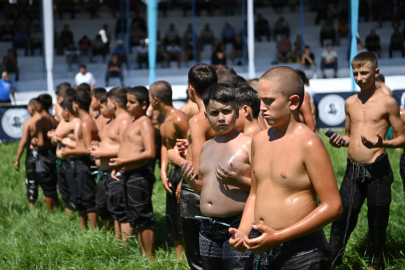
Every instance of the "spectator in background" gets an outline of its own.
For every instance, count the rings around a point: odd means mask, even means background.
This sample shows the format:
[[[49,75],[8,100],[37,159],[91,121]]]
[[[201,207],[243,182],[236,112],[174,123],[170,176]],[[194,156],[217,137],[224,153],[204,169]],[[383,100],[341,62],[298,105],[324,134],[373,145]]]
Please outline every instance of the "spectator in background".
[[[275,26],[273,32],[273,37],[276,42],[277,40],[277,35],[281,35],[280,36],[283,34],[286,35],[287,38],[289,38],[290,32],[290,27],[288,23],[283,16],[280,16],[278,20],[276,21]]]
[[[167,30],[163,40],[164,44],[166,47],[170,45],[174,42],[175,44],[180,45],[181,39],[180,41],[180,36],[178,32],[173,23],[171,23],[168,30]]]
[[[63,13],[70,13],[70,18],[73,20],[75,17],[75,5],[73,1],[74,0],[59,0],[55,2],[57,9],[57,10],[59,14],[59,20],[62,20],[63,18]]]
[[[117,45],[113,51],[113,55],[114,53],[118,58],[118,60],[122,63],[127,63],[127,53],[125,47],[123,46],[123,42],[122,40],[118,40],[117,43]]]
[[[9,77],[7,72],[5,70],[2,74],[0,81],[0,105],[7,105],[11,104],[10,95],[10,93],[12,97],[15,104],[16,103],[15,94],[15,90],[13,86],[12,82],[9,81]]]
[[[329,19],[329,11],[327,6],[321,1],[318,7],[317,11],[317,15],[315,21],[315,25],[319,25],[319,24],[321,20],[325,20]]]
[[[65,52],[66,60],[68,64],[68,69],[69,71],[73,70],[71,68],[73,63],[80,64],[80,51],[75,47],[73,43],[69,43],[68,47]]]
[[[314,73],[314,77],[312,78],[316,78],[316,73],[317,69],[315,61],[315,56],[313,52],[311,52],[310,46],[306,45],[304,50],[304,54],[302,55],[301,62],[304,70],[305,69],[311,69],[313,72]]]
[[[367,36],[365,42],[365,46],[368,51],[373,52],[377,52],[379,58],[381,58],[381,50],[380,39],[375,30],[373,28],[370,32],[370,35]]]
[[[389,57],[392,58],[392,55],[393,51],[400,50],[402,53],[402,57],[405,57],[404,42],[404,38],[402,34],[400,32],[398,27],[395,27],[394,32],[391,37],[390,45],[389,46]]]
[[[371,5],[371,11],[373,16],[373,20],[378,21],[380,17],[382,6],[382,1],[380,0],[372,0]]]
[[[158,41],[157,45],[156,56],[156,63],[160,63],[162,64],[162,68],[166,67],[165,66],[166,59],[166,55],[164,51],[160,42]]]
[[[19,18],[18,18],[16,22],[17,22],[17,27],[20,29],[30,29],[31,25],[31,22],[29,18],[28,19],[25,13],[22,13]]]
[[[194,60],[194,44],[193,39],[188,39],[186,44],[185,47],[185,55],[184,55],[186,65],[189,61],[190,60]],[[201,51],[197,43],[196,49],[197,59],[196,58],[197,63],[199,63],[201,59]]]
[[[401,22],[401,20],[405,19],[405,0],[400,0],[397,7],[395,17],[396,25],[399,26],[400,26]],[[404,30],[404,39],[405,37],[405,28]]]
[[[16,49],[24,48],[24,56],[26,56],[28,55],[29,43],[29,39],[30,41],[29,34],[25,31],[27,30],[23,28],[19,31],[17,31],[13,39],[13,46],[14,54],[17,55]]]
[[[110,52],[110,44],[111,36],[108,30],[108,25],[106,24],[104,24],[102,28],[98,33],[101,37],[101,39],[103,42],[105,46],[105,50],[108,55]]]
[[[328,43],[327,46],[327,50],[326,50],[322,52],[321,69],[323,77],[323,78],[327,78],[325,73],[325,69],[329,68],[333,68],[334,70],[334,78],[337,78],[338,64],[338,58],[337,54],[333,49],[333,47],[331,43]]]
[[[257,18],[255,25],[255,34],[256,40],[260,42],[262,41],[261,36],[266,36],[268,43],[270,40],[270,32],[271,32],[269,24],[267,20],[263,18],[261,14],[259,14],[258,13]]]
[[[282,33],[281,38],[277,43],[276,48],[277,46],[277,59],[278,63],[287,63],[288,60],[291,59],[292,55],[292,45],[290,41],[286,35]]]
[[[12,40],[13,36],[14,36],[15,26],[14,20],[8,15],[5,15],[3,19],[1,20],[0,25],[0,40],[3,41],[8,40]]]
[[[10,73],[14,73],[15,75],[15,80],[18,81],[19,81],[19,70],[18,66],[17,57],[14,53],[12,49],[9,49],[6,56],[4,56],[2,64],[5,66],[7,72]]]
[[[215,53],[219,51],[224,52],[225,52],[225,46],[222,44],[220,39],[216,39],[212,45],[212,52]]]
[[[31,56],[35,55],[34,54],[34,50],[36,49],[39,49],[40,51],[40,55],[42,55],[42,35],[40,31],[36,28],[33,27],[31,31],[30,40],[30,46]]]
[[[293,57],[296,62],[301,62],[302,52],[302,40],[301,35],[297,35],[294,44],[294,50]]]
[[[226,67],[227,63],[226,55],[225,55],[224,51],[217,50],[219,51],[214,52],[211,59],[211,65],[216,69],[218,69],[222,67]]]
[[[171,44],[167,46],[166,50],[167,54],[167,67],[171,68],[170,67],[170,62],[173,61],[177,61],[179,69],[181,65],[181,53],[182,51],[179,45],[177,45],[175,41],[171,41],[173,42]]]
[[[243,42],[242,37],[241,35],[237,35],[233,44],[232,50],[230,54],[230,56],[232,64],[234,64],[236,58],[243,59]],[[239,60],[237,64],[242,66],[242,62]]]
[[[395,7],[392,1],[393,0],[384,0],[386,1],[381,1],[381,11],[380,11],[378,20],[379,22],[379,27],[382,28],[382,25],[383,21],[390,20],[392,23],[393,28],[395,24],[395,15],[394,10],[395,12]]]
[[[114,53],[111,57],[111,59],[109,62],[107,67],[107,71],[105,77],[105,86],[108,87],[109,85],[109,79],[118,77],[120,79],[121,85],[122,86],[124,86],[124,82],[123,71],[122,63],[119,60],[117,55],[115,54]]]
[[[140,68],[141,70],[144,63],[146,65],[146,69],[148,69],[149,60],[148,57],[148,48],[146,45],[144,40],[140,40],[139,45],[136,49],[137,58],[138,66],[139,70]]]
[[[272,0],[271,3],[272,6],[275,12],[275,13],[280,14],[283,12],[283,9],[285,5],[288,2],[284,0]]]
[[[340,45],[340,39],[343,38],[347,38],[348,36],[348,31],[349,27],[347,19],[345,17],[341,17],[339,20],[339,23],[337,27],[337,44]]]
[[[385,77],[384,75],[380,73],[375,79],[375,84],[380,91],[390,96],[392,96],[393,95],[392,90],[388,87],[386,86],[385,81]]]
[[[235,30],[227,20],[225,23],[225,25],[222,29],[221,35],[222,37],[222,42],[225,46],[228,42],[229,43],[233,44],[236,34],[236,32]]]
[[[366,52],[368,50],[364,48],[362,42],[359,40],[357,40],[357,52],[358,54],[362,52]]]
[[[184,44],[182,45],[186,46],[189,40],[192,39],[193,39],[193,32],[194,34],[192,24],[188,24],[183,36],[182,42],[183,40]]]
[[[127,27],[126,23],[127,24],[126,16],[124,13],[123,19],[121,19],[121,15],[116,21],[115,28],[115,39],[119,39],[119,38],[123,31],[124,36],[125,35]],[[123,22],[122,24],[120,23]]]
[[[65,24],[64,27],[65,28],[61,31],[60,36],[58,43],[58,54],[61,55],[63,54],[63,50],[69,46],[69,44],[74,43],[74,37],[72,32],[70,31],[69,26],[70,25]]]
[[[362,17],[364,17],[365,21],[368,22],[370,13],[369,1],[367,0],[360,0],[359,3],[359,18]]]
[[[130,45],[131,47],[135,46],[139,46],[140,45],[140,41],[145,39],[146,37],[146,36],[145,32],[141,29],[139,28],[137,24],[134,24],[130,32]]]
[[[201,49],[203,50],[204,45],[208,44],[211,45],[213,44],[215,40],[215,36],[208,23],[206,23],[202,31],[201,31],[199,39],[200,39]]]
[[[81,56],[82,55],[89,55],[91,51],[91,42],[87,36],[88,35],[84,35],[79,41],[78,43]],[[91,55],[90,58],[91,60]]]
[[[103,63],[105,62],[106,52],[105,45],[103,42],[100,34],[98,34],[95,39],[92,43],[91,48],[92,52],[91,55],[90,62],[93,63],[93,57],[98,55],[102,55]]]
[[[77,87],[83,83],[85,83],[89,85],[90,86],[90,90],[93,90],[95,86],[95,80],[93,74],[87,71],[86,65],[82,64],[79,69],[79,73],[76,74],[74,82],[74,87],[77,91]]]
[[[135,12],[135,17],[132,19],[131,24],[131,25],[135,25],[135,24],[145,33],[147,32],[147,28],[145,20],[141,15],[139,12],[140,11],[136,9]]]
[[[330,18],[327,18],[324,25],[322,26],[320,34],[320,41],[322,48],[324,45],[324,40],[326,39],[330,39],[332,40],[332,44],[335,45],[336,39],[336,31],[332,21]]]

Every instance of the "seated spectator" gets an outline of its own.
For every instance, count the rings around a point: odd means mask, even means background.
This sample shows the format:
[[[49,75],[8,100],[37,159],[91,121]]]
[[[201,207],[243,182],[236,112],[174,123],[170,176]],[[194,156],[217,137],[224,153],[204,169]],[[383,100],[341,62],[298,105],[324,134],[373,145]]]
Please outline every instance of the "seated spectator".
[[[226,55],[225,54],[223,51],[217,51],[213,53],[211,60],[211,65],[216,69],[218,69],[222,67],[226,67],[227,63]]]
[[[164,51],[160,42],[158,41],[157,45],[156,58],[156,63],[160,63],[162,64],[162,68],[166,67],[165,66],[166,59],[166,55]]]
[[[42,35],[40,31],[36,28],[32,28],[30,38],[30,46],[31,56],[35,55],[34,54],[35,49],[39,49],[40,51],[40,55],[42,55]]]
[[[73,1],[74,0],[57,0],[56,3],[57,10],[59,14],[59,20],[62,20],[63,18],[63,13],[70,13],[70,18],[73,20],[75,17],[75,5]]]
[[[40,13],[36,13],[38,14],[34,15],[34,17],[30,25],[30,27],[37,29],[41,29],[42,22],[41,20]]]
[[[212,45],[212,48],[211,49],[213,53],[217,53],[215,52],[220,51],[224,52],[225,50],[225,46],[222,44],[220,39],[216,39]]]
[[[171,23],[168,30],[167,30],[165,35],[164,38],[163,43],[164,41],[164,46],[166,47],[170,45],[174,42],[175,44],[180,45],[180,36],[178,32],[173,23]]]
[[[17,28],[22,29],[30,29],[31,25],[31,22],[29,18],[28,19],[25,13],[22,13],[18,19],[16,20],[17,24]]]
[[[302,52],[302,40],[301,35],[297,35],[296,39],[294,43],[294,51],[293,58],[294,58],[296,62],[301,62]]]
[[[90,19],[97,18],[99,17],[97,13],[99,5],[99,0],[87,0],[85,4],[84,3],[84,8],[90,15]]]
[[[87,36],[88,35],[84,35],[78,42],[79,48],[81,55],[89,55],[89,54],[91,50],[91,42]]]
[[[277,35],[281,35],[280,36],[283,34],[286,35],[287,38],[289,38],[290,32],[290,28],[289,23],[285,20],[283,16],[280,16],[278,20],[276,21],[275,26],[273,32],[273,37],[276,42],[277,40]]]
[[[14,37],[13,42],[13,46],[14,54],[17,55],[17,53],[16,49],[24,48],[25,49],[24,56],[26,56],[28,55],[29,43],[29,35],[24,28],[19,31],[17,31]]]
[[[139,28],[137,24],[134,24],[130,32],[130,45],[131,47],[135,46],[139,46],[140,45],[140,41],[145,39],[146,37],[146,36],[145,32],[141,29]]]
[[[397,1],[399,2],[397,7],[396,10],[395,17],[396,25],[400,26],[402,18],[403,19],[405,19],[405,0],[400,0],[402,1]],[[405,28],[404,30],[404,38],[405,36]]]
[[[74,82],[74,87],[77,91],[77,87],[82,84],[85,83],[89,85],[90,86],[90,90],[93,90],[95,86],[95,80],[93,75],[91,74],[93,73],[88,72],[86,66],[82,64],[79,69],[79,73],[76,74]]]
[[[348,33],[349,27],[348,22],[346,18],[340,18],[339,21],[339,23],[337,27],[337,44],[340,45],[340,39],[342,38],[346,38],[348,37]]]
[[[309,45],[306,45],[304,51],[304,55],[303,53],[301,60],[303,70],[304,69],[312,69],[312,70],[314,74],[314,78],[316,78],[316,74],[317,68],[315,61],[315,56],[313,52],[312,53]]]
[[[122,63],[119,60],[117,55],[115,54],[114,53],[111,57],[111,59],[109,62],[107,67],[107,71],[105,77],[105,86],[108,87],[109,85],[109,79],[118,77],[120,79],[121,85],[122,86],[124,86],[124,82],[123,71]]]
[[[19,70],[18,66],[17,57],[14,53],[12,49],[9,49],[6,56],[4,56],[2,64],[5,66],[7,72],[10,73],[14,73],[15,75],[15,81],[18,81],[19,79]]]
[[[117,45],[113,51],[113,54],[117,55],[118,59],[121,63],[127,63],[127,53],[125,47],[123,46],[123,42],[122,40],[118,40]]]
[[[131,24],[132,25],[136,24],[144,33],[147,33],[147,28],[145,20],[141,15],[139,11],[139,10],[136,9],[135,12],[135,17],[132,19]]]
[[[123,38],[122,34],[125,34],[127,30],[127,21],[125,13],[122,19],[120,16],[116,21],[115,28],[115,39],[119,39],[120,34],[122,39]],[[120,23],[123,22],[122,24]]]
[[[167,67],[171,68],[170,67],[170,62],[173,61],[177,61],[179,68],[181,65],[181,53],[182,51],[179,45],[177,45],[173,40],[172,42],[166,49],[167,54],[167,58],[166,63],[167,61]]]
[[[359,18],[362,17],[364,17],[365,21],[368,22],[370,13],[369,1],[365,0],[360,0],[359,3]]]
[[[73,43],[70,43],[68,47],[65,52],[66,60],[68,64],[68,70],[70,71],[72,70],[71,67],[73,63],[80,64],[80,51],[75,47]]]
[[[276,13],[281,14],[283,11],[283,9],[287,1],[283,0],[272,0],[271,3],[272,6],[275,12]]]
[[[0,41],[11,41],[14,35],[15,29],[15,25],[14,21],[9,15],[5,15],[3,19],[1,19],[0,26]]]
[[[58,54],[61,55],[63,54],[63,50],[69,46],[69,44],[74,43],[74,37],[72,32],[70,31],[69,26],[70,25],[64,25],[64,29],[61,31],[60,36],[58,43]]]
[[[230,56],[232,64],[234,64],[236,58],[243,59],[243,41],[241,35],[237,35],[233,44],[232,50]],[[238,65],[242,65],[242,61],[238,61]]]
[[[376,21],[378,21],[380,17],[382,6],[382,1],[380,0],[372,0],[371,5],[371,12],[373,16],[373,20]]]
[[[138,43],[141,44],[136,48],[138,67],[141,70],[144,62],[147,70],[149,68],[148,53],[148,48],[146,45],[144,40],[142,40]]]
[[[183,38],[184,46],[186,46],[188,41],[191,39],[193,39],[193,32],[194,34],[192,24],[188,24],[187,28],[184,33]]]
[[[322,20],[326,20],[330,18],[329,10],[328,9],[327,5],[324,4],[326,3],[321,2],[318,7],[317,11],[317,15],[315,21],[315,25],[319,25],[320,21]]]
[[[326,39],[330,39],[332,40],[332,44],[335,45],[336,37],[336,31],[332,21],[330,18],[326,19],[325,24],[322,26],[320,34],[320,40],[322,48],[324,45],[324,40]]]
[[[90,60],[91,64],[93,61],[93,57],[98,55],[102,55],[103,62],[105,62],[106,52],[106,50],[105,45],[102,40],[101,35],[97,34],[95,39],[92,43],[91,48],[91,56]]]
[[[277,46],[277,59],[278,63],[287,63],[287,61],[291,59],[292,55],[292,45],[290,41],[286,35],[282,33],[281,38],[277,43],[276,48]]]
[[[208,23],[206,23],[204,28],[203,29],[200,34],[199,41],[200,39],[201,49],[203,50],[204,45],[208,44],[211,45],[212,45],[215,40],[215,36]]]
[[[235,30],[228,21],[226,21],[224,26],[221,32],[222,40],[222,42],[225,46],[227,43],[231,43],[231,45],[234,41],[236,34]]]
[[[379,22],[379,27],[382,28],[382,25],[383,21],[390,20],[392,23],[393,28],[395,24],[395,15],[394,10],[395,12],[395,7],[392,1],[390,0],[386,0],[388,1],[381,1],[381,9],[378,20]]]
[[[323,77],[323,78],[327,78],[325,73],[325,69],[329,68],[333,68],[334,70],[334,78],[337,78],[338,64],[338,58],[337,54],[333,49],[333,47],[331,43],[328,43],[327,46],[327,50],[326,50],[322,52],[321,69]]]
[[[392,34],[390,43],[389,48],[389,57],[392,58],[392,55],[393,51],[400,50],[402,53],[402,57],[405,57],[404,42],[404,38],[402,34],[400,32],[398,27],[396,27],[393,34]]]
[[[0,105],[11,105],[10,95],[12,96],[14,103],[16,103],[15,94],[14,94],[16,91],[12,83],[9,79],[8,73],[5,71],[1,73],[0,86]]]
[[[375,30],[373,28],[370,32],[370,35],[367,36],[365,42],[365,46],[367,50],[368,51],[373,52],[377,52],[379,59],[381,56],[381,50],[380,39]]]
[[[262,41],[261,36],[266,36],[268,42],[269,40],[270,42],[270,28],[269,24],[267,20],[263,18],[261,14],[259,14],[258,13],[257,18],[255,25],[255,36],[257,40],[257,41],[261,42]]]
[[[185,46],[185,63],[187,64],[190,60],[194,60],[194,44],[193,39],[188,39],[187,43]],[[201,51],[197,42],[196,51],[196,58],[197,63],[199,63],[201,58]]]

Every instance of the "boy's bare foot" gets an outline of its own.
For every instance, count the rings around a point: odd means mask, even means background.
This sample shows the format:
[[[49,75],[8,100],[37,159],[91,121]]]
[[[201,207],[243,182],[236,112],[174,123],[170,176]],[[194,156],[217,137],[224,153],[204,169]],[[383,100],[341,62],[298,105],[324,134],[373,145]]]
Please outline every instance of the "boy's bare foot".
[[[181,259],[182,255],[184,251],[184,249],[183,244],[181,239],[176,239],[174,240],[173,240],[176,252],[176,255],[178,259]]]
[[[69,206],[71,207],[65,207],[65,212],[67,215],[71,215],[74,211],[73,207]]]
[[[87,229],[87,221],[88,217],[87,216],[87,212],[82,210],[77,212],[79,213],[80,228],[83,230]]]

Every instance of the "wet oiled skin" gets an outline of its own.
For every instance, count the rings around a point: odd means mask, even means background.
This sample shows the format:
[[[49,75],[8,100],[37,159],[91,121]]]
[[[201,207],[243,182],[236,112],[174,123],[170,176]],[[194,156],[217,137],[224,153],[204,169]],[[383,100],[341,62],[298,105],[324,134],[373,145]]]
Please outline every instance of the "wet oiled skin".
[[[145,121],[152,121],[146,116],[141,116],[141,117],[130,123],[123,133],[122,139],[117,157],[121,159],[127,159],[135,156],[145,150],[145,148],[142,136],[141,137],[140,126]],[[120,170],[126,171],[142,167],[148,162],[146,160],[141,162],[134,162],[128,163]]]
[[[251,137],[247,136],[240,132],[235,138],[226,143],[218,143],[213,139],[205,143],[202,149],[200,159],[199,173],[203,178],[203,186],[201,194],[200,208],[205,217],[229,217],[242,213],[248,196],[248,192],[244,191],[237,187],[223,184],[218,181],[214,170],[219,162],[225,168],[229,168],[231,162],[238,168],[242,176],[250,177],[250,165],[249,154],[251,146]]]
[[[55,134],[61,138],[66,136],[71,132],[71,128],[73,128],[73,133],[76,135],[80,124],[80,120],[79,118],[75,118],[67,122],[62,118],[55,130]],[[68,157],[63,157],[61,153],[63,149],[59,146],[64,144],[59,142],[56,149],[56,156],[60,159],[65,159]]]
[[[123,135],[119,132],[123,130],[122,125],[131,121],[130,117],[127,113],[123,113],[118,116],[109,123],[105,128],[105,134],[100,143],[100,151],[113,150],[118,150],[120,146],[122,136]],[[110,160],[110,157],[103,157],[105,158],[96,159],[95,161],[97,166],[103,170],[106,170],[110,168],[109,164]]]
[[[299,147],[300,145],[312,143],[312,139],[320,139],[318,138],[311,138],[317,136],[306,125],[301,123],[296,133],[291,136],[284,135],[283,137],[274,139],[272,135],[272,129],[263,131],[256,135],[252,149],[252,163],[253,173],[257,182],[257,188],[255,210],[255,220],[256,224],[264,224],[276,230],[283,229],[300,221],[316,208],[315,192],[309,179],[308,174],[304,165],[305,147]]]
[[[81,123],[77,131],[77,136],[76,149],[88,149],[90,146],[91,141],[93,141],[97,139],[98,135],[97,127],[94,121],[89,114],[82,118],[84,119],[81,119]],[[91,139],[88,143],[88,145],[84,143],[82,128],[86,127],[90,130],[91,134]]]
[[[168,150],[173,149],[177,142],[177,139],[181,139],[185,138],[182,136],[184,136],[181,132],[177,130],[175,125],[178,125],[178,123],[184,123],[188,121],[188,119],[186,115],[181,111],[173,108],[173,109],[170,115],[165,118],[163,123],[160,126],[160,133],[162,138],[162,142],[163,144],[167,149]]]

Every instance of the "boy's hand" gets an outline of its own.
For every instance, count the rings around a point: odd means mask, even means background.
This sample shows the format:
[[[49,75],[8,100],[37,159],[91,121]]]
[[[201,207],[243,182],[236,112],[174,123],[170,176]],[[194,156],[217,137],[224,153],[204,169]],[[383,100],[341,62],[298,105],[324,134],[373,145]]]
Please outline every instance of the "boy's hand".
[[[230,185],[234,186],[237,184],[240,173],[239,169],[235,167],[233,163],[230,163],[230,166],[231,170],[230,170],[223,168],[221,164],[218,164],[216,168],[216,175],[219,182],[226,185]]]
[[[168,177],[162,176],[161,179],[163,185],[167,192],[170,192],[168,193],[173,194],[172,190],[171,189],[172,185],[167,178]]]
[[[182,163],[182,171],[184,180],[188,181],[186,182],[192,182],[190,181],[196,180],[197,174],[198,173],[194,173],[195,168],[193,167],[193,163],[191,163],[188,165],[189,162],[184,162],[186,163]]]
[[[91,142],[91,145],[94,146],[99,146],[100,144],[100,142],[95,140]]]
[[[118,172],[114,169],[111,174],[111,177],[117,181],[121,180],[116,176],[117,173]]]
[[[368,148],[379,148],[384,147],[383,140],[382,136],[378,133],[377,134],[377,140],[374,142],[373,142],[369,140],[364,136],[361,136],[363,145],[367,147]]]
[[[70,149],[66,147],[64,148],[62,148],[61,151],[61,156],[64,157],[70,156]]]
[[[109,164],[109,166],[114,167],[116,169],[122,168],[124,166],[125,162],[125,160],[121,158],[111,158]]]
[[[342,146],[343,146],[342,139],[341,135],[335,134],[331,136],[329,142],[332,146],[339,148]]]
[[[99,159],[104,156],[102,154],[103,152],[97,147],[90,147],[90,154],[93,158],[98,159]]]
[[[62,138],[58,137],[60,136],[54,135],[53,138],[57,143],[58,141],[58,143],[62,141]]]
[[[187,153],[188,147],[189,147],[188,140],[186,139],[177,139],[176,147],[178,148],[179,154],[183,157],[185,157]]]
[[[245,234],[241,231],[237,229],[233,228],[229,228],[229,233],[233,234],[229,240],[229,243],[233,249],[239,252],[245,252],[247,249],[244,243]]]
[[[253,229],[259,230],[262,234],[262,235],[256,238],[250,239],[245,236],[244,239],[245,247],[255,253],[261,253],[267,251],[276,247],[281,244],[281,242],[278,238],[277,234],[277,231],[267,226],[263,225],[253,225]]]
[[[16,171],[19,171],[19,167],[20,163],[19,165],[19,160],[16,160],[14,164],[14,167]]]
[[[50,129],[47,133],[47,137],[51,139],[52,139],[53,136],[54,138],[55,131],[53,128],[51,131]]]

